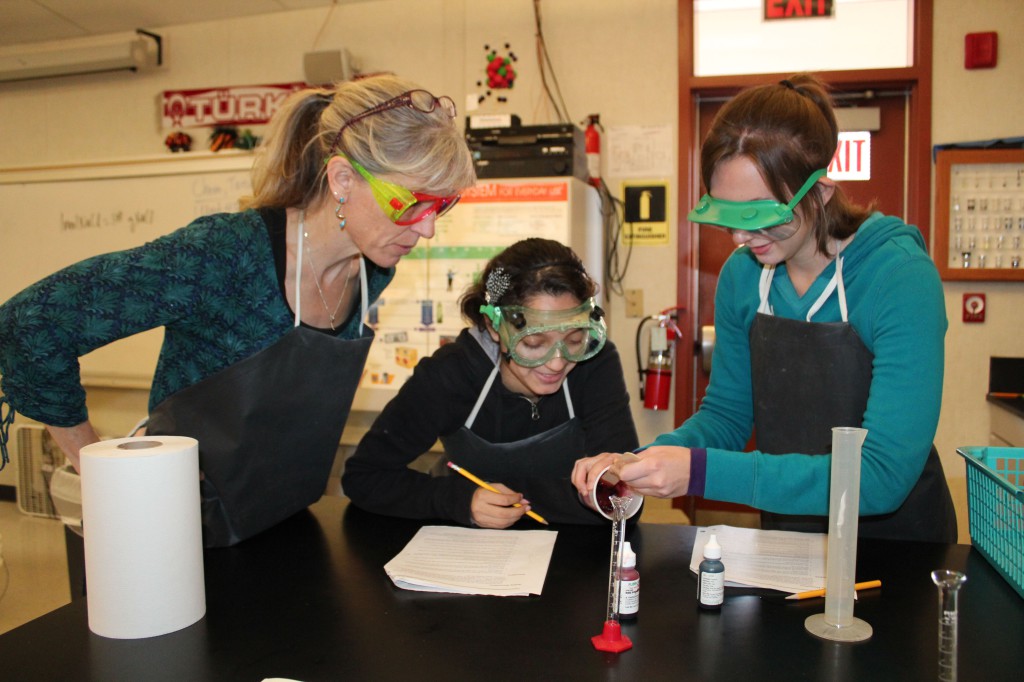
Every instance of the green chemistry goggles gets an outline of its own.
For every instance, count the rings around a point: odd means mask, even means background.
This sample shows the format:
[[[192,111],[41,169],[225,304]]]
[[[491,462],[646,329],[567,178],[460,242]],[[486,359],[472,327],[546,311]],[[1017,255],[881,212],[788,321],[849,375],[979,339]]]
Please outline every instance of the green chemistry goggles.
[[[771,241],[782,241],[794,235],[799,227],[793,223],[795,208],[812,187],[826,174],[827,169],[821,169],[814,172],[794,195],[787,205],[772,199],[739,202],[717,199],[708,194],[704,195],[688,215],[688,221],[710,225],[728,230],[742,230],[748,232],[755,232]]]
[[[536,310],[521,306],[510,306],[482,305],[480,309],[491,321],[506,349],[506,358],[526,368],[538,367],[552,360],[556,354],[568,362],[579,362],[589,359],[599,352],[606,342],[607,333],[603,310],[596,304],[593,298],[589,298],[577,307],[565,310]]]

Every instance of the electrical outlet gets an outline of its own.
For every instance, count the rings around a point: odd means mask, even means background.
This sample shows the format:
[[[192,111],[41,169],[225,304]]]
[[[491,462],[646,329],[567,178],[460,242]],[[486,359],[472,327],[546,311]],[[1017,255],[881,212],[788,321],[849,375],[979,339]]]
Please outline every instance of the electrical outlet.
[[[643,289],[629,289],[625,291],[626,313],[626,318],[638,318],[643,317]]]

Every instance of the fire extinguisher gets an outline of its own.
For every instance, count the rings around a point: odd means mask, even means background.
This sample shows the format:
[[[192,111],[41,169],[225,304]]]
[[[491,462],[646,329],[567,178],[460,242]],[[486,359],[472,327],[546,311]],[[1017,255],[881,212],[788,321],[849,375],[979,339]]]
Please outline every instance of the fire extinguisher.
[[[680,336],[680,331],[677,327],[675,309],[671,308],[656,315],[648,316],[641,321],[637,330],[637,363],[641,387],[640,394],[645,408],[659,411],[668,409],[671,392],[672,371],[674,343]],[[640,346],[643,327],[650,322],[656,322],[655,326],[651,327],[649,335],[649,353],[645,369],[641,363]]]
[[[584,137],[587,162],[587,168],[590,184],[600,189],[601,182],[600,175],[600,157],[601,135],[603,128],[600,123],[599,114],[588,114],[587,124]]]

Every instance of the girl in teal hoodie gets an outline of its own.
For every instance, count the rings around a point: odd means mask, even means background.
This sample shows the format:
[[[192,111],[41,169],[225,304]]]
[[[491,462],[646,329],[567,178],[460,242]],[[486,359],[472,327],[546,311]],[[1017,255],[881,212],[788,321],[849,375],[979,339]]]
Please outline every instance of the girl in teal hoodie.
[[[584,500],[602,468],[613,462],[624,481],[643,494],[664,497],[694,495],[761,508],[763,528],[826,532],[829,500],[831,429],[835,426],[863,427],[860,536],[950,542],[956,539],[955,512],[933,441],[941,402],[946,321],[942,286],[919,231],[897,219],[852,204],[825,173],[837,144],[838,127],[826,89],[818,79],[806,74],[744,91],[721,109],[702,147],[702,179],[708,192],[688,216],[691,221],[728,229],[737,248],[722,268],[715,299],[716,344],[710,386],[698,412],[673,432],[661,435],[641,452],[638,463],[620,463],[615,452],[578,460],[572,478]],[[743,451],[753,432],[757,449]]]

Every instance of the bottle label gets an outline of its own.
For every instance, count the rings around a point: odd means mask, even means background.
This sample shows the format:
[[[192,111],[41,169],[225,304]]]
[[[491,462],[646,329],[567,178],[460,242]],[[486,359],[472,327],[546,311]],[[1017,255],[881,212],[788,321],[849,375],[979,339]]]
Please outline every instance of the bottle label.
[[[705,572],[701,572],[699,576],[698,593],[699,603],[706,605],[719,605],[723,603],[724,599],[724,572],[709,573]]]
[[[633,580],[621,580],[619,590],[620,590],[619,615],[632,615],[637,613],[639,608],[639,579]]]

